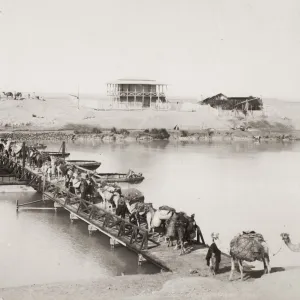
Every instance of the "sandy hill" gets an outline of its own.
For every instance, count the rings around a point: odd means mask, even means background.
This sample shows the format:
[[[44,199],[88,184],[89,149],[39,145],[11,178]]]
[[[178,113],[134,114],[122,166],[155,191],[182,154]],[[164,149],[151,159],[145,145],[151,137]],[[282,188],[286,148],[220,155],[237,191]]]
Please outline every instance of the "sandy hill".
[[[156,111],[152,110],[134,111],[102,111],[94,109],[90,107],[81,107],[78,111],[76,102],[69,99],[40,101],[42,100],[25,100],[21,101],[2,99],[0,101],[0,126],[6,129],[27,126],[43,128],[62,128],[66,123],[89,124],[106,128],[114,127],[131,129],[162,128],[172,129],[176,125],[183,129],[198,129],[210,127],[220,129],[229,129],[232,125],[232,121],[241,121],[242,118],[237,118],[225,113],[221,113],[216,110],[201,105],[196,112],[170,111]],[[293,125],[296,129],[300,129],[300,103],[294,102],[287,102],[269,99],[265,101],[265,106],[264,117],[261,112],[257,112],[254,116],[249,118],[249,121],[266,121],[272,123],[278,123],[286,125]]]

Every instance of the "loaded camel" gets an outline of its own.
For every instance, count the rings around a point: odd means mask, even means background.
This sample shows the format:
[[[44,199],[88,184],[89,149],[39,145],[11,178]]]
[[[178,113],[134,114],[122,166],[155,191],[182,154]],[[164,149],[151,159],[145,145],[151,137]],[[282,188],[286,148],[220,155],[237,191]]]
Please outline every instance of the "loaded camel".
[[[234,237],[230,243],[231,268],[231,272],[230,275],[229,280],[232,280],[233,273],[235,268],[235,262],[238,262],[239,269],[241,274],[241,280],[243,280],[243,268],[242,261],[254,262],[255,261],[262,261],[264,265],[264,270],[265,274],[270,273],[271,269],[270,267],[269,250],[268,246],[264,239],[262,235],[253,231],[248,232],[244,232]]]
[[[180,255],[186,253],[185,244],[189,242],[195,237],[195,233],[196,229],[194,219],[194,215],[192,215],[192,217],[187,216],[187,214],[183,212],[174,212],[171,217],[167,222],[167,225],[166,238],[168,241],[168,247],[173,245],[173,241],[176,240],[176,245],[174,249],[175,250],[177,250],[179,245],[181,249]]]
[[[281,233],[281,235],[280,235],[282,239],[289,249],[293,252],[300,252],[300,244],[292,244],[291,241],[290,237],[288,233]]]

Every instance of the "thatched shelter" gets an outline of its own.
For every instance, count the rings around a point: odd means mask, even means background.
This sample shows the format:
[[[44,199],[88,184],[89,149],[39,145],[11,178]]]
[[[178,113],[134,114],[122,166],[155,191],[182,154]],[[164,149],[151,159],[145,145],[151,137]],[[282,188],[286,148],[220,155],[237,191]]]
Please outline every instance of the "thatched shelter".
[[[249,110],[262,110],[263,106],[263,103],[261,98],[251,96],[247,97],[228,97],[221,93],[212,97],[204,99],[204,100],[200,102],[200,104],[205,105],[209,105],[214,108],[220,108],[224,110],[235,110],[233,109],[242,110],[246,109]]]

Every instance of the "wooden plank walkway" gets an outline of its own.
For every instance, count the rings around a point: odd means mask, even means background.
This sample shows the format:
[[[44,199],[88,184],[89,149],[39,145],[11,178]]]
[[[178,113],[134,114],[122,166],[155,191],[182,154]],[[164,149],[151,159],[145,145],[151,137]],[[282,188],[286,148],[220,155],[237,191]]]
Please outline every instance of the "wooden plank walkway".
[[[176,251],[173,247],[169,247],[163,242],[156,242],[157,234],[151,234],[142,226],[139,227],[131,223],[126,219],[122,219],[113,213],[82,199],[66,190],[63,184],[57,180],[53,180],[49,181],[43,178],[42,172],[38,169],[33,169],[23,164],[9,160],[5,157],[0,155],[0,166],[4,166],[17,178],[23,183],[26,183],[42,193],[44,198],[51,200],[72,214],[72,215],[88,224],[93,226],[116,242],[126,247],[140,255],[145,259],[156,265],[163,270],[184,273],[189,272],[195,261],[200,259],[199,254],[203,260],[203,253],[207,251],[207,247],[204,243],[192,245],[190,249],[189,253],[179,256],[180,250]],[[80,168],[87,172],[89,171],[82,168]]]

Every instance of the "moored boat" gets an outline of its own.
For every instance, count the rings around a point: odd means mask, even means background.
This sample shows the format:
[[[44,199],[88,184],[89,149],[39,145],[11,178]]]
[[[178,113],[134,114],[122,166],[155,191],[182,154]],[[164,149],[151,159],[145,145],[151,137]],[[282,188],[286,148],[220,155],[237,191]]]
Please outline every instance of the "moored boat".
[[[32,147],[39,150],[40,149],[45,149],[48,147],[46,145],[38,143],[34,144],[30,147]]]
[[[84,168],[88,170],[94,171],[100,167],[101,163],[102,162],[99,162],[91,160],[66,160],[67,163],[76,165],[80,167]]]
[[[41,153],[47,155],[57,157],[61,157],[63,156],[62,152],[54,152],[56,151],[51,152],[45,151],[41,151]],[[70,156],[70,153],[64,153],[64,157],[66,157]]]
[[[134,172],[130,170],[128,173],[97,173],[98,176],[97,176],[101,181],[112,182],[126,182],[134,184],[135,183],[141,183],[144,179],[143,175],[140,173],[134,173]]]

